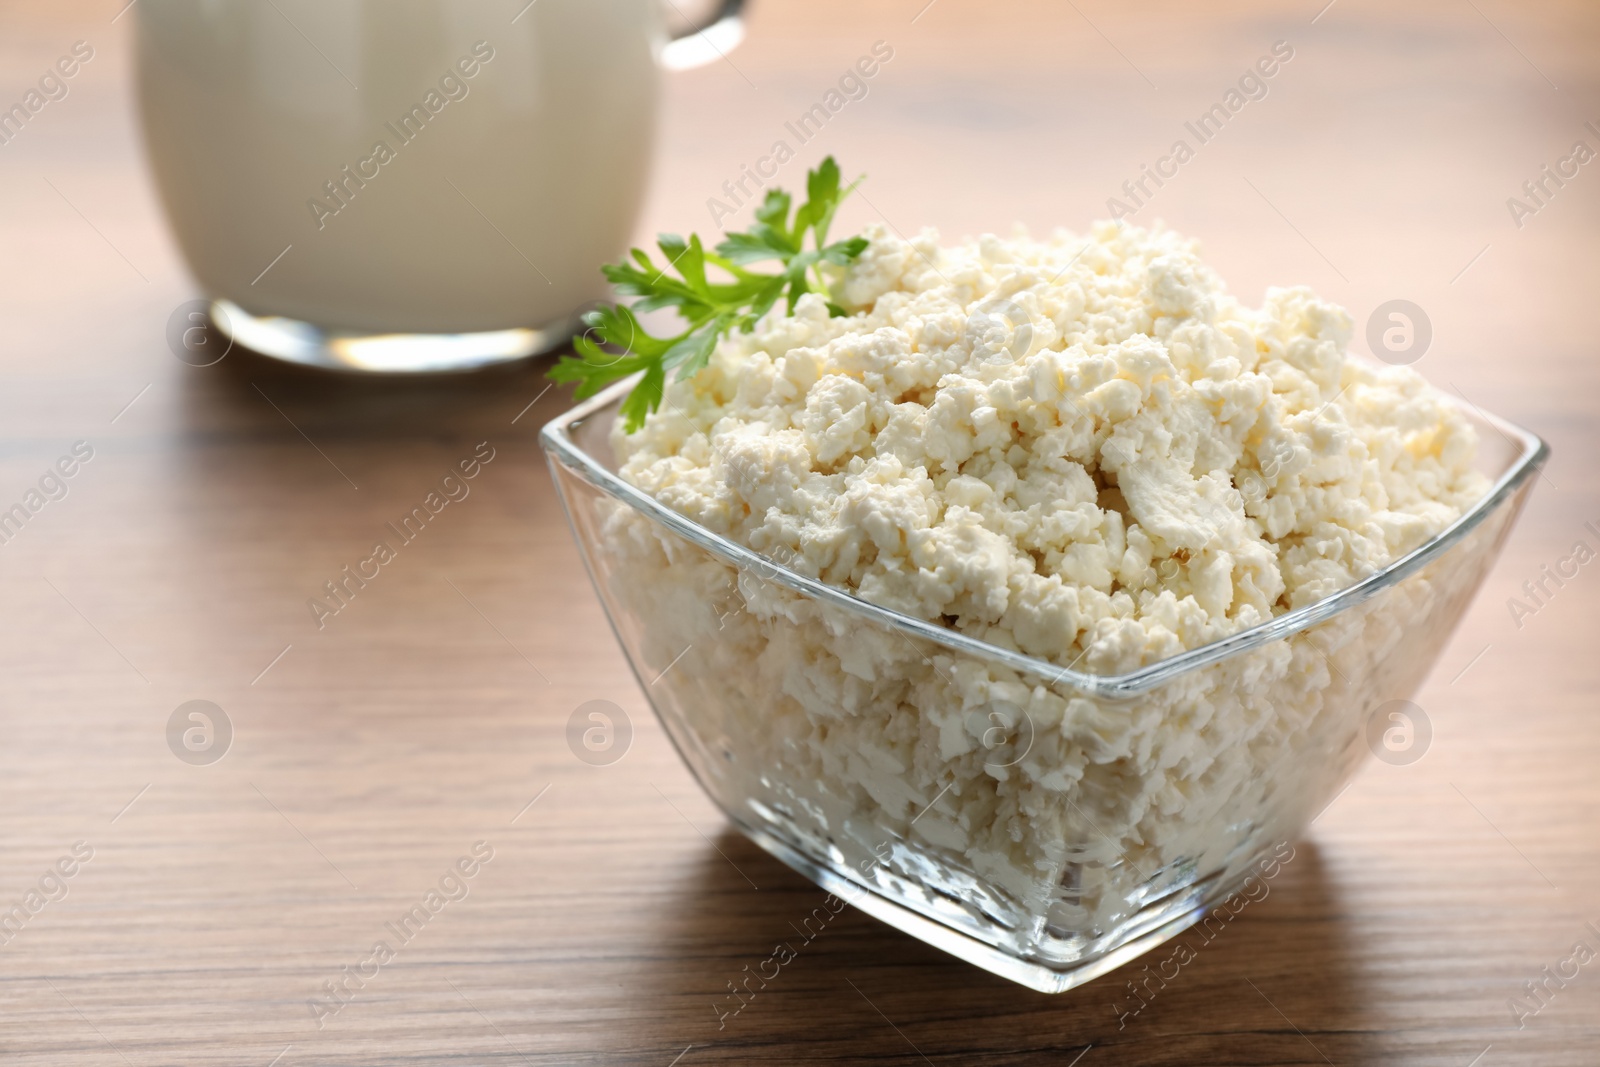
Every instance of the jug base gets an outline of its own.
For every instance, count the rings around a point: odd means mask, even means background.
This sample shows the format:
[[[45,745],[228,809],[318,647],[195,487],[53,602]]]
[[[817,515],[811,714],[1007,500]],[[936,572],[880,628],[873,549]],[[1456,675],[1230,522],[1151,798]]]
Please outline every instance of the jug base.
[[[482,332],[441,334],[387,333],[377,334],[331,329],[279,316],[255,316],[228,300],[212,301],[209,316],[221,332],[236,343],[255,352],[294,363],[334,370],[377,373],[442,373],[471,370],[525,358],[559,348],[583,328],[579,314],[540,328],[519,328]]]

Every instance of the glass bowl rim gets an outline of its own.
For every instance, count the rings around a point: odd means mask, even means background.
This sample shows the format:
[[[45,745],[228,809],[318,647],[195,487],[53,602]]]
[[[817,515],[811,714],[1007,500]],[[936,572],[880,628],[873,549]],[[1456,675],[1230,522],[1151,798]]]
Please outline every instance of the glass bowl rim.
[[[1181,675],[1300,632],[1369,599],[1402,581],[1459,542],[1509,499],[1548,459],[1550,448],[1539,435],[1439,391],[1447,401],[1521,447],[1521,454],[1500,474],[1489,491],[1451,525],[1415,549],[1358,582],[1316,602],[1203,645],[1120,674],[1101,675],[1080,671],[978,639],[867,601],[845,591],[800,574],[706,528],[624,481],[577,445],[571,433],[582,421],[619,402],[636,383],[634,376],[609,387],[544,424],[539,441],[551,462],[560,461],[597,489],[640,512],[740,570],[751,569],[793,591],[950,650],[994,660],[1020,672],[1048,679],[1049,686],[1064,683],[1089,696],[1123,698],[1149,691]]]

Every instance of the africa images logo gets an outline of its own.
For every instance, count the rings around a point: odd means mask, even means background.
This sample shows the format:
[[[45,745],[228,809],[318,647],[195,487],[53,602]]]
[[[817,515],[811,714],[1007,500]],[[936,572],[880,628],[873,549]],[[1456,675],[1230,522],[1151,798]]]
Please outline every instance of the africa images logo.
[[[569,717],[566,729],[567,746],[579,760],[592,766],[607,766],[617,762],[624,757],[631,746],[633,734],[630,718],[620,706],[608,700],[597,699],[588,701],[574,709]]]
[[[223,757],[231,746],[233,731],[231,719],[220,706],[211,701],[198,699],[188,701],[178,706],[169,717],[166,728],[166,737],[169,749],[182,761],[193,766],[205,766],[216,762]]]

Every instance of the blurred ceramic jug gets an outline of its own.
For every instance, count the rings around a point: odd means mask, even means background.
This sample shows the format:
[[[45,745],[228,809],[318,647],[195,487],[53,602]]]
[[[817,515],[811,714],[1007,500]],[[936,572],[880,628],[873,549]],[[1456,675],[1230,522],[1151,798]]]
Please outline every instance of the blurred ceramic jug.
[[[607,292],[598,268],[623,252],[637,218],[652,152],[660,68],[681,69],[714,59],[740,38],[739,0],[724,0],[703,27],[669,40],[657,0],[143,0],[138,6],[138,87],[147,151],[172,228],[223,332],[247,348],[296,362],[377,371],[465,369],[550,349],[570,337],[578,313]]]

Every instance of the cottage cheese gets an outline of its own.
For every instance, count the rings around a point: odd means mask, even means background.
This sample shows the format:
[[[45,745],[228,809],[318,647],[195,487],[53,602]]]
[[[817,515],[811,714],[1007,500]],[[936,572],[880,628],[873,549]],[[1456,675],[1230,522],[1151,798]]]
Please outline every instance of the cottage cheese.
[[[1414,372],[1348,360],[1349,316],[1302,288],[1270,290],[1261,309],[1242,307],[1178,234],[1098,223],[1087,237],[984,239],[944,249],[930,230],[908,243],[875,226],[866,252],[837,282],[835,298],[855,313],[834,318],[816,296],[719,346],[706,372],[669,387],[664,405],[636,435],[612,434],[621,477],[710,530],[857,597],[1065,667],[1124,673],[1336,593],[1437,534],[1485,492],[1470,425]],[[1296,832],[1350,770],[1367,712],[1415,687],[1493,551],[1490,523],[1438,564],[1304,634],[1232,656],[1130,699],[1110,700],[927,643],[734,568],[618,503],[601,500],[597,526],[608,588],[652,673],[678,663],[651,691],[712,793],[749,818],[781,821],[814,852],[869,869],[880,892],[1017,953],[1061,962],[1114,949],[1163,891],[1221,876],[1241,853]],[[873,860],[887,840],[895,861]]]
[[[831,319],[821,297],[804,297],[794,313],[720,346],[707,372],[669,387],[667,402],[637,435],[615,437],[623,477],[709,529],[872,602],[1012,649],[1100,673],[1125,672],[1329,596],[1411,550],[1454,520],[1486,487],[1472,466],[1476,440],[1466,421],[1413,371],[1347,360],[1349,315],[1303,288],[1270,290],[1260,310],[1242,307],[1178,234],[1100,224],[1086,241],[1063,234],[1048,242],[992,238],[942,250],[930,230],[909,244],[875,226],[869,247],[838,288],[854,315]]]

